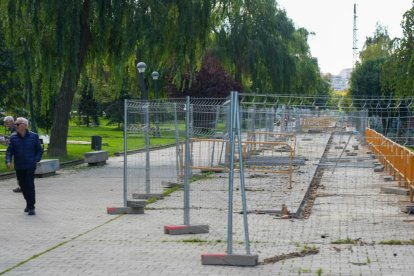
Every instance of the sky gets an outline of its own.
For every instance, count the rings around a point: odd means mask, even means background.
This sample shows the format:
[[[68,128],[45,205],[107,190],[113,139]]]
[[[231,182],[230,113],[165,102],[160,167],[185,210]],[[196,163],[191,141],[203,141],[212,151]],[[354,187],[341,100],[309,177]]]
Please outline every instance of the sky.
[[[376,29],[376,24],[387,27],[390,38],[398,37],[402,37],[402,32],[401,23],[404,13],[411,8],[413,4],[413,0],[276,0],[280,8],[285,9],[289,18],[295,23],[296,27],[302,27],[316,34],[309,37],[308,42],[310,46],[312,56],[316,57],[320,68],[323,73],[339,74],[342,69],[348,68],[352,68],[353,58],[353,36],[354,4],[356,4],[357,16],[357,46],[359,51],[362,50],[366,37],[372,37]]]

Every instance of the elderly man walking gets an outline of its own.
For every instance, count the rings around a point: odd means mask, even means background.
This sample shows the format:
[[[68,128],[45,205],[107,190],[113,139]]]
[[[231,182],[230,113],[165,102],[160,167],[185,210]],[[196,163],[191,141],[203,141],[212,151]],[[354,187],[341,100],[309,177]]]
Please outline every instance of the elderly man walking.
[[[20,117],[15,120],[16,131],[17,132],[10,137],[10,142],[7,149],[6,156],[6,163],[8,168],[11,169],[11,162],[14,157],[14,165],[18,182],[22,190],[23,196],[26,201],[26,208],[23,210],[30,215],[35,215],[35,193],[34,176],[36,165],[41,159],[43,152],[38,135],[28,130],[28,120],[24,118]]]

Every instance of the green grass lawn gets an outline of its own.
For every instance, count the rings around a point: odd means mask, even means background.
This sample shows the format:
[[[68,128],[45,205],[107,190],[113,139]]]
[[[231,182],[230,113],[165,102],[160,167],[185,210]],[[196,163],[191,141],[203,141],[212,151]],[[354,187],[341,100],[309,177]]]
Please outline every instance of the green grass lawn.
[[[61,162],[73,160],[82,159],[85,152],[92,151],[90,144],[73,144],[69,141],[78,141],[91,142],[93,136],[102,136],[102,150],[108,151],[109,155],[113,156],[115,152],[124,152],[124,141],[123,130],[113,125],[108,126],[104,125],[107,121],[101,120],[101,126],[95,127],[78,126],[72,122],[69,127],[67,150],[68,154],[66,158],[59,158]],[[142,135],[138,135],[128,138],[128,150],[141,149],[145,147],[145,137]],[[164,138],[162,131],[161,133],[161,138],[150,137],[151,147],[167,145],[176,143],[173,137]],[[7,171],[5,164],[5,153],[0,153],[0,173]],[[44,160],[51,157],[47,155],[47,145],[44,146],[46,150],[43,156]],[[5,145],[0,145],[0,149],[6,149]],[[43,130],[39,130],[39,134],[43,134]]]

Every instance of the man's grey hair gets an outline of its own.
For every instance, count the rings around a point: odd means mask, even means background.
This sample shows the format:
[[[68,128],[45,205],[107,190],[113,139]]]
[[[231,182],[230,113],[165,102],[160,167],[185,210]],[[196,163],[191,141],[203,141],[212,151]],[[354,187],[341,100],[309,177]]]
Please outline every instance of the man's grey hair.
[[[8,121],[14,122],[14,118],[11,116],[7,116],[5,117],[4,117],[3,121],[6,122],[10,122]]]
[[[27,126],[29,125],[28,120],[26,118],[22,117],[18,117],[15,122],[15,123],[19,123],[24,124]]]

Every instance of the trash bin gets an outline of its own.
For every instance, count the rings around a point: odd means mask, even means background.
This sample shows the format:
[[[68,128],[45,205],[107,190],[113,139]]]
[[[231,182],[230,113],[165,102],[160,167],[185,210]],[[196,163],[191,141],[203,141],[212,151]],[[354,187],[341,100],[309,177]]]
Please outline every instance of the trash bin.
[[[44,151],[44,142],[42,138],[39,138],[39,141],[42,148]]]
[[[91,147],[92,150],[101,150],[102,148],[102,137],[100,136],[92,136]]]

